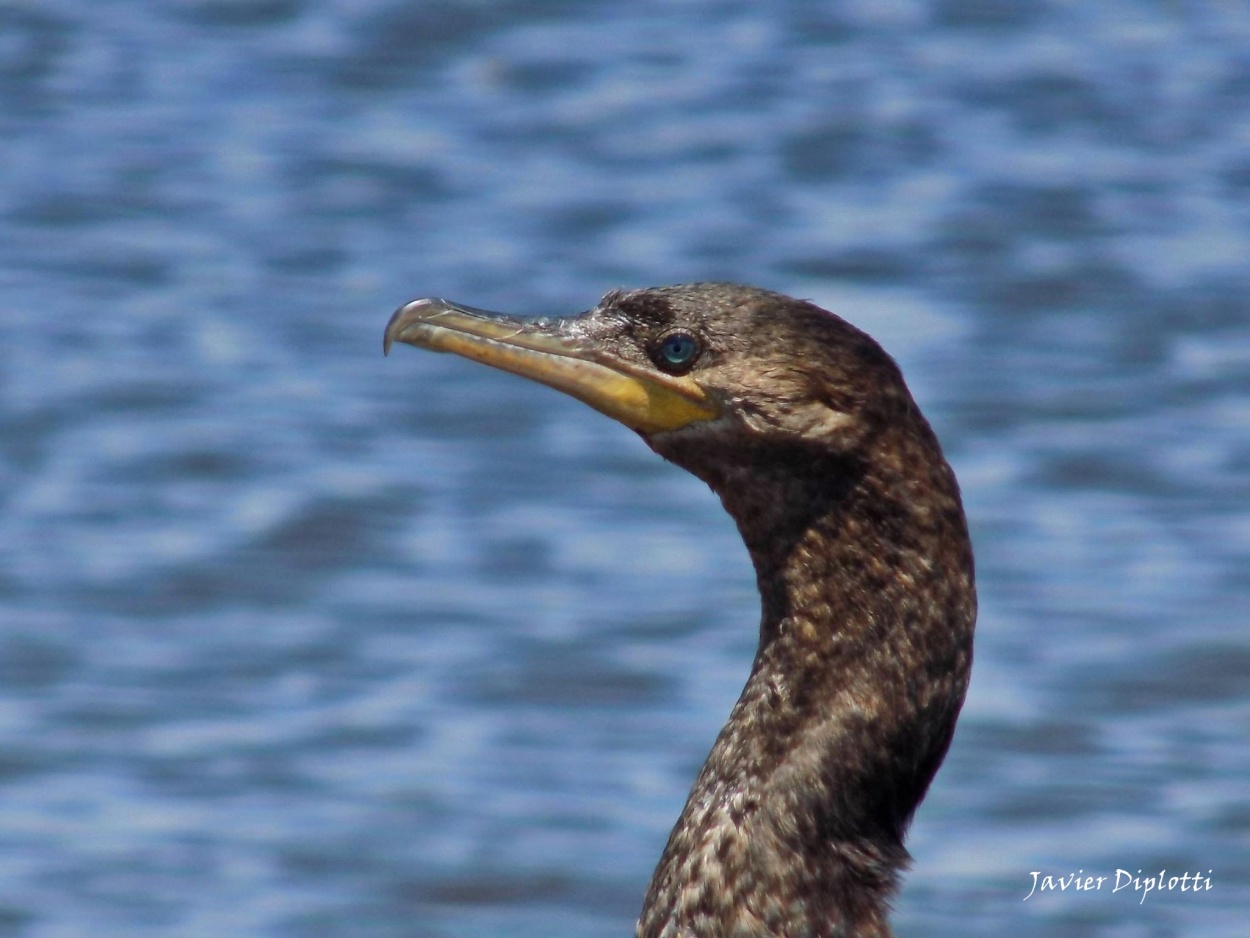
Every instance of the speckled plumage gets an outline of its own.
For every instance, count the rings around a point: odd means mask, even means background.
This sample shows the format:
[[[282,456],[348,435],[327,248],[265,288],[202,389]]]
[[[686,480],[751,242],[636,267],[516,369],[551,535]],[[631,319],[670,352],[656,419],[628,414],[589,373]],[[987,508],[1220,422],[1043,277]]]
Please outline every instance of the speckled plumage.
[[[711,336],[697,379],[736,403],[722,419],[647,439],[654,450],[709,483],[737,523],[754,563],[762,602],[760,644],[748,682],[689,796],[651,882],[637,930],[639,938],[758,936],[817,938],[889,935],[886,913],[906,859],[903,835],[950,743],[970,672],[975,602],[972,553],[955,478],[893,361],[868,336],[813,305],[749,288],[710,284],[618,295],[607,300],[629,320],[650,319]],[[648,309],[644,317],[629,315],[636,304]]]
[[[760,642],[749,679],[696,781],[652,879],[637,928],[637,938],[878,938],[889,935],[888,906],[908,857],[903,836],[949,746],[969,678],[976,604],[972,553],[956,480],[895,364],[868,335],[810,303],[735,284],[696,284],[608,294],[589,314],[541,323],[591,360],[656,369],[656,342],[677,329],[696,338],[701,351],[687,375],[722,407],[718,416],[662,432],[639,432],[656,452],[708,483],[735,520],[755,566],[762,607]]]

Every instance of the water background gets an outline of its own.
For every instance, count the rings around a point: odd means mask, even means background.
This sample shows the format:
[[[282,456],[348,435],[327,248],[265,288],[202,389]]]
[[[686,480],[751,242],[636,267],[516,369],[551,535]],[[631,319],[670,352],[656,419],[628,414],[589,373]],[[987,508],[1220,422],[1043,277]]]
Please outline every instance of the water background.
[[[714,497],[619,427],[554,392],[441,355],[379,352],[383,325],[397,304],[423,294],[522,313],[577,312],[612,287],[733,278],[812,298],[875,334],[899,360],[961,477],[977,549],[981,607],[975,678],[953,750],[911,832],[915,864],[896,908],[899,936],[1245,936],[1250,895],[1250,8],[1239,2],[859,2],[342,0],[0,3],[0,936],[625,936],[684,794],[747,675],[759,610],[745,553]],[[1113,872],[1212,872],[1204,893],[1068,892],[1029,898],[1030,873]]]

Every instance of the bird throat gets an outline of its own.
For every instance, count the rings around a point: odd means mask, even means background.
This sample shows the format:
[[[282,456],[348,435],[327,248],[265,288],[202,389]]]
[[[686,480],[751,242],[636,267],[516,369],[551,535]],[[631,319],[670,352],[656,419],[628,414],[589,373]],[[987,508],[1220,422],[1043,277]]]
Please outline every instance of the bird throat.
[[[917,479],[888,469],[908,461],[864,462],[824,454],[799,461],[791,454],[775,468],[755,463],[708,480],[738,524],[755,566],[762,605],[759,645],[747,685],[707,759],[655,872],[638,927],[638,938],[701,938],[728,934],[860,938],[889,935],[887,908],[908,858],[902,837],[949,745],[968,680],[975,609],[970,546],[954,477],[938,452],[937,470]]]

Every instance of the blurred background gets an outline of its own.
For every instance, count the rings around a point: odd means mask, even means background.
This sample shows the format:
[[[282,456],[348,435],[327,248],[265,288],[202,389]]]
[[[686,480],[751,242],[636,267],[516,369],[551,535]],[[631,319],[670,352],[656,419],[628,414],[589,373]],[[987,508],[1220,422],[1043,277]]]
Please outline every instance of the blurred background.
[[[555,392],[448,357],[379,347],[395,306],[422,294],[526,314],[588,309],[606,289],[705,279],[742,280],[815,300],[873,333],[898,359],[960,474],[977,548],[981,610],[974,682],[952,752],[911,832],[915,863],[896,908],[899,936],[1243,936],[1250,899],[1250,119],[1250,7],[1235,1],[920,0],[605,2],[597,0],[45,0],[0,4],[0,936],[625,936],[692,779],[746,677],[759,613],[746,553],[714,496],[611,422]],[[1209,892],[1028,894],[1032,873],[1115,872],[1210,875]]]

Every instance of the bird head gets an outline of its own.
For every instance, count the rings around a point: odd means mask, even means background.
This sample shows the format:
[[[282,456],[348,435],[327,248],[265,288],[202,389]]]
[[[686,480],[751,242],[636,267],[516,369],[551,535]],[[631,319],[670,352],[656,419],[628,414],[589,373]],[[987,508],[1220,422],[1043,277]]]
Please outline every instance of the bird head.
[[[847,457],[858,454],[881,426],[918,414],[896,365],[872,338],[840,318],[812,304],[758,288],[726,283],[698,283],[609,293],[592,310],[572,316],[519,319],[438,299],[418,299],[398,309],[386,328],[384,348],[395,341],[453,353],[544,383],[574,396],[639,433],[658,453],[711,482],[704,462],[724,468],[726,453],[753,460],[763,450],[810,448]]]

